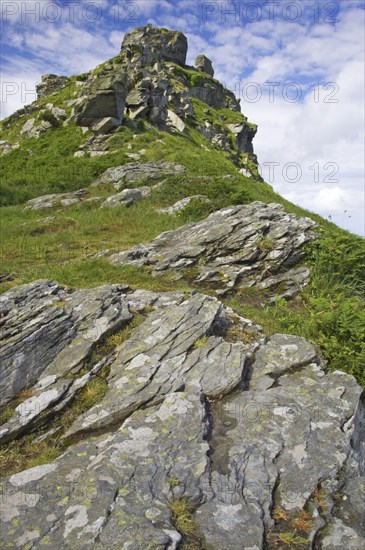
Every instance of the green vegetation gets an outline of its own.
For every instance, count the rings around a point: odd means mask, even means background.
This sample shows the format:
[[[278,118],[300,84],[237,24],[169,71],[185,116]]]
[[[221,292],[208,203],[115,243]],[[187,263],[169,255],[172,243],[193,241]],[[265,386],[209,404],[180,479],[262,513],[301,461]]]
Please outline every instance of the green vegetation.
[[[203,336],[199,338],[194,342],[192,350],[193,349],[198,349],[205,346],[208,340],[207,336]]]
[[[61,438],[62,434],[74,421],[79,415],[88,410],[102,399],[107,390],[107,382],[103,377],[93,379],[81,389],[76,398],[63,414],[58,414],[47,428],[47,430],[57,430],[57,432],[52,432],[47,438],[45,429],[41,429],[6,444],[0,446],[0,470],[3,477],[11,475],[14,473],[50,462],[66,450],[70,442]],[[40,437],[44,435],[44,440]]]
[[[183,538],[182,544],[178,547],[184,550],[208,550],[208,547],[204,544],[197,525],[194,520],[194,515],[196,507],[189,499],[185,498],[180,499],[169,502],[168,505],[171,511],[172,518],[172,522]]]
[[[309,536],[313,526],[313,519],[311,514],[305,510],[302,510],[295,514],[291,514],[280,508],[275,508],[272,512],[272,517],[275,523],[275,528],[268,531],[267,534],[267,542],[272,550],[307,550],[309,547]]]
[[[265,305],[264,298],[260,293],[255,296],[255,290],[251,289],[229,301],[230,305],[263,326],[267,334],[282,332],[299,335],[316,342],[331,369],[344,371],[355,376],[359,383],[365,388],[365,310],[364,306],[365,274],[365,253],[364,240],[334,227],[327,229],[317,241],[308,247],[306,263],[311,266],[311,282],[296,299],[288,302],[282,299],[277,299],[274,306]]]

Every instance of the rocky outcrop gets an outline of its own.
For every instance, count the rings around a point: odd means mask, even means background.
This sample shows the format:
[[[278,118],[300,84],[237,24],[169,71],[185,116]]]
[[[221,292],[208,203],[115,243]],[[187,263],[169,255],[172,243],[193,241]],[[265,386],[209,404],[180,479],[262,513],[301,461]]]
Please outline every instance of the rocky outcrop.
[[[195,63],[195,68],[200,71],[204,73],[208,74],[213,77],[214,76],[214,72],[211,60],[204,55],[202,54],[196,58]]]
[[[95,346],[109,335],[126,326],[136,313],[141,311],[146,307],[159,302],[160,295],[150,292],[132,292],[127,285],[109,285],[92,290],[81,290],[70,293],[52,281],[42,281],[22,286],[0,297],[2,338],[0,381],[2,389],[0,405],[4,405],[21,391],[34,385],[33,396],[18,407],[12,419],[0,429],[0,442],[5,441],[36,424],[41,414],[44,422],[45,409],[49,412],[62,409],[87,381],[105,365],[105,358],[85,376],[76,376],[88,363],[91,353]],[[160,301],[181,300],[182,294],[171,295],[167,294]]]
[[[283,206],[276,204],[268,205],[257,201],[248,205],[227,208],[212,214],[204,220],[196,223],[191,223],[176,230],[163,233],[150,244],[136,246],[130,250],[113,255],[110,260],[113,265],[129,264],[139,266],[148,265],[155,276],[168,270],[174,271],[178,277],[187,276],[191,278],[193,271],[194,283],[211,284],[220,295],[230,291],[253,287],[272,295],[278,294],[287,298],[295,296],[309,281],[309,269],[298,264],[305,257],[301,247],[315,237],[313,229],[315,224],[311,219],[299,217],[285,212]]]
[[[25,209],[33,210],[49,208],[53,208],[57,206],[62,207],[69,206],[80,203],[85,201],[85,198],[89,195],[89,191],[86,189],[81,189],[76,191],[68,193],[57,194],[53,194],[41,196],[30,200],[26,203]]]
[[[41,97],[47,96],[59,91],[67,85],[70,81],[68,77],[64,76],[58,76],[54,74],[46,74],[42,76],[41,83],[36,86],[37,95],[38,99],[43,98]]]
[[[197,56],[195,67],[186,66],[187,39],[182,33],[148,26],[133,30],[125,35],[120,55],[89,73],[78,98],[72,101],[74,112],[73,117],[76,123],[91,130],[97,135],[105,135],[112,132],[121,125],[133,125],[142,120],[153,124],[160,130],[188,134],[191,126],[202,133],[212,144],[235,153],[243,152],[253,154],[252,141],[257,129],[248,123],[243,115],[239,116],[240,104],[234,94],[213,78],[214,73],[211,61],[204,55]],[[221,119],[207,125],[200,118],[195,111],[194,98],[217,110],[229,109],[237,113],[237,123],[233,125],[225,123],[226,117],[221,114]],[[75,156],[81,156],[83,152],[77,151]],[[256,163],[254,156],[251,160]]]
[[[173,215],[178,213],[185,209],[190,203],[191,201],[196,200],[204,202],[209,202],[209,199],[204,195],[195,195],[193,196],[187,197],[178,201],[173,205],[169,207],[163,208],[158,209],[157,211],[161,213],[166,213],[170,215]]]
[[[125,59],[132,65],[136,64],[139,67],[151,66],[160,61],[172,62],[182,66],[185,66],[188,45],[186,37],[183,33],[162,28],[156,28],[148,24],[146,27],[136,28],[126,34],[123,40],[121,51],[121,56]]]
[[[146,187],[131,189],[125,189],[120,193],[111,196],[106,199],[100,208],[107,208],[119,206],[123,206],[128,207],[138,202],[147,196],[151,193],[151,187]]]
[[[111,184],[118,190],[128,184],[134,184],[150,180],[154,180],[169,175],[175,175],[183,173],[187,170],[185,167],[176,163],[164,161],[158,161],[146,163],[134,162],[119,166],[107,169],[92,185]]]
[[[278,334],[266,339],[261,328],[235,314],[216,299],[200,294],[157,294],[114,285],[67,294],[56,283],[42,281],[5,294],[5,303],[17,305],[9,319],[12,329],[5,333],[9,339],[38,294],[47,301],[39,302],[38,318],[32,321],[36,336],[49,312],[49,299],[64,298],[69,316],[69,332],[77,343],[83,322],[83,330],[90,333],[86,340],[90,346],[116,325],[122,326],[138,311],[153,303],[155,309],[108,358],[110,371],[106,392],[100,403],[79,417],[65,434],[73,444],[54,461],[2,478],[3,505],[1,514],[3,544],[19,549],[30,543],[32,548],[73,549],[100,548],[176,548],[185,541],[214,549],[279,548],[282,540],[300,540],[303,548],[326,550],[342,547],[358,549],[364,546],[363,513],[363,476],[356,448],[364,449],[363,409],[360,400],[361,390],[353,377],[337,371],[330,374],[314,346],[303,338]],[[30,410],[43,414],[76,394],[86,378],[94,376],[98,366],[88,364],[86,374],[79,375],[80,361],[73,368],[68,359],[75,356],[67,350],[54,350],[50,365],[39,374],[33,395],[14,414],[19,421],[19,411],[34,423]],[[187,503],[189,530],[183,530],[174,511],[180,503]],[[0,431],[16,427],[14,418]],[[52,339],[52,324],[45,324]],[[87,357],[86,347],[80,357]],[[75,377],[66,376],[73,370]]]
[[[108,71],[104,73],[97,74],[86,82],[83,88],[80,100],[75,108],[75,121],[81,126],[92,128],[98,133],[108,121],[107,131],[121,125],[124,116],[125,108],[125,100],[127,93],[126,85],[127,79],[126,75],[113,71]]]
[[[0,156],[6,155],[12,152],[13,151],[13,147],[12,144],[4,140],[0,140]]]

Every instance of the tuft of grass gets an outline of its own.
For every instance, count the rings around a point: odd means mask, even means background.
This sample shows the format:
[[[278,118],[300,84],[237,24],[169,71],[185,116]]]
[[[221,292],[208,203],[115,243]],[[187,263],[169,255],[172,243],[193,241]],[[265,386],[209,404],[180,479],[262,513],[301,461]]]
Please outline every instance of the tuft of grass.
[[[271,238],[267,237],[263,237],[258,241],[257,246],[260,251],[261,252],[265,253],[266,252],[272,251],[274,249],[275,245],[274,241]]]
[[[8,403],[0,408],[0,426],[8,421],[13,415],[15,411],[16,407],[32,396],[32,389],[25,389],[20,392]]]
[[[91,356],[90,360],[91,364],[95,364],[99,362],[102,358],[110,354],[121,345],[124,341],[128,340],[130,336],[134,329],[144,322],[145,318],[143,314],[136,314],[130,322],[124,327],[119,331],[113,334],[108,337],[102,342],[97,345],[94,351]]]
[[[197,339],[194,343],[192,347],[193,350],[198,349],[205,346],[208,340],[207,336],[205,335]]]
[[[169,478],[169,485],[171,489],[172,489],[180,485],[180,480],[174,476],[173,476]]]
[[[183,498],[178,500],[172,501],[168,503],[172,516],[172,521],[177,530],[184,536],[197,534],[197,527],[194,522],[193,517],[195,511],[195,507],[187,498]]]
[[[313,526],[313,520],[311,515],[304,510],[294,513],[289,512],[279,507],[275,507],[272,511],[271,515],[275,522],[275,527],[268,531],[266,539],[268,547],[274,550],[289,550],[293,549],[300,550],[307,550],[309,547],[309,535]]]
[[[103,398],[107,390],[107,385],[106,381],[100,378],[94,378],[82,388],[65,412],[55,417],[50,425],[33,433],[24,436],[7,444],[0,446],[0,469],[2,477],[6,477],[23,470],[48,463],[56,458],[65,451],[69,443],[60,437],[79,415],[88,410]],[[50,429],[55,429],[59,429],[55,435],[51,435],[42,441],[37,441],[38,437],[44,434]]]

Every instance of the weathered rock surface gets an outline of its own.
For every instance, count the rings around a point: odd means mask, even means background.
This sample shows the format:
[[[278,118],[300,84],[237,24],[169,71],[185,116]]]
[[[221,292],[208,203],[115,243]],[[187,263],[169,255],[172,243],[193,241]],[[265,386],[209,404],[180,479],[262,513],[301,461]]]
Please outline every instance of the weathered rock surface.
[[[31,200],[27,201],[25,209],[36,210],[38,209],[51,208],[58,206],[62,206],[64,207],[83,202],[89,193],[88,189],[81,189],[74,192],[59,194],[53,194],[41,196]]]
[[[195,68],[200,71],[210,75],[210,76],[214,76],[214,72],[211,60],[204,55],[202,54],[196,58],[195,63]]]
[[[185,64],[188,45],[187,40],[183,33],[161,28],[155,28],[151,26],[147,26],[134,29],[125,35],[122,45],[121,54],[129,58],[131,62],[135,61],[139,63],[143,66],[150,66],[161,60],[175,63],[184,66]]]
[[[205,202],[209,200],[205,195],[196,195],[188,197],[187,197],[178,201],[173,205],[169,207],[163,208],[158,209],[158,212],[162,213],[166,213],[172,215],[176,214],[182,211],[185,207],[189,205],[192,200],[199,200]]]
[[[115,195],[113,195],[107,198],[102,205],[101,208],[107,208],[119,206],[124,206],[128,207],[148,196],[151,192],[151,187],[144,187],[132,189],[125,189],[121,192]]]
[[[281,528],[276,519],[276,510],[293,519],[305,509],[308,518],[305,549],[328,550],[344,547],[356,550],[364,547],[363,508],[364,475],[359,458],[365,446],[364,411],[360,401],[361,390],[353,377],[337,371],[330,373],[312,344],[297,336],[279,335],[265,338],[260,328],[240,317],[216,299],[197,293],[185,299],[181,294],[158,294],[113,285],[91,290],[78,291],[65,297],[80,314],[81,304],[100,302],[98,312],[109,303],[114,316],[108,322],[126,321],[133,311],[154,303],[155,309],[117,350],[111,358],[107,393],[100,403],[77,419],[68,433],[89,435],[75,443],[53,462],[14,474],[2,480],[3,505],[1,511],[3,547],[21,548],[80,549],[109,547],[115,549],[176,548],[185,538],[174,525],[169,503],[185,498],[193,504],[192,518],[198,529],[193,537],[206,547],[218,550],[279,548]],[[39,282],[7,293],[5,303],[17,304],[11,326],[29,309],[37,292],[45,295],[39,311],[48,314],[50,294],[56,298],[62,291],[55,282]],[[49,368],[40,375],[36,388],[44,388],[38,399],[39,408],[52,405]],[[94,329],[93,312],[83,316],[84,328]],[[64,358],[52,372],[70,372],[68,363]],[[70,388],[75,380],[60,378],[53,391],[60,390],[61,381]],[[78,331],[76,315],[69,328]]]
[[[304,257],[301,247],[315,236],[313,229],[315,224],[312,220],[285,213],[284,208],[278,204],[269,205],[259,202],[255,202],[248,205],[230,207],[214,213],[204,220],[196,223],[191,223],[172,231],[161,234],[151,244],[134,246],[131,250],[112,255],[110,260],[113,265],[129,264],[139,266],[147,265],[152,267],[152,273],[156,275],[167,270],[175,271],[177,275],[184,276],[186,269],[196,268],[195,283],[210,283],[221,292],[251,287],[255,287],[273,294],[277,293],[287,298],[294,296],[309,280],[309,269],[303,266],[296,266]]]
[[[78,290],[70,294],[56,283],[49,281],[42,281],[22,286],[0,296],[1,320],[0,383],[2,388],[0,405],[5,404],[19,392],[34,385],[33,395],[19,406],[13,418],[5,425],[0,428],[0,442],[10,439],[26,428],[36,423],[40,414],[57,404],[58,408],[67,404],[75,393],[91,379],[90,374],[77,378],[77,374],[87,363],[91,353],[102,339],[125,326],[133,317],[134,313],[154,304],[183,299],[181,294],[166,294],[161,299],[158,294],[150,292],[133,292],[125,285],[109,285],[91,290]],[[101,361],[96,370],[104,367],[105,361]],[[69,380],[70,374],[74,375],[74,381]]]
[[[69,83],[69,78],[65,76],[60,76],[53,74],[46,74],[42,76],[41,83],[36,86],[37,94],[38,99],[52,94],[59,91]]]
[[[107,169],[92,185],[95,186],[101,184],[112,184],[118,190],[126,184],[133,184],[155,179],[169,175],[176,175],[185,172],[186,168],[180,164],[163,161],[158,161],[154,162],[143,163],[137,162],[128,163],[124,165]]]

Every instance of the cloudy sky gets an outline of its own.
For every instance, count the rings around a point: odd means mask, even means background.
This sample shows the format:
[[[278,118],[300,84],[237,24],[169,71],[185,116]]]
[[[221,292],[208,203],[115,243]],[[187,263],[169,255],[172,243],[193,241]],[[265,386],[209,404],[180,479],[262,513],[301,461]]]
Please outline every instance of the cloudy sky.
[[[365,206],[364,174],[364,2],[360,0],[242,0],[238,1],[162,0],[1,0],[1,41],[2,65],[0,106],[2,118],[35,99],[35,86],[42,74],[51,72],[68,75],[86,71],[118,53],[124,35],[129,29],[148,23],[184,31],[189,41],[188,63],[192,64],[197,54],[204,53],[212,59],[216,77],[240,97],[243,113],[260,127],[254,142],[263,176],[277,191],[290,200],[320,214],[353,232],[365,236],[364,210]]]

